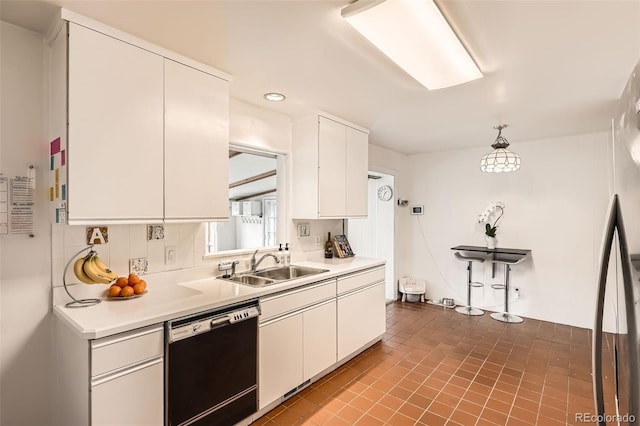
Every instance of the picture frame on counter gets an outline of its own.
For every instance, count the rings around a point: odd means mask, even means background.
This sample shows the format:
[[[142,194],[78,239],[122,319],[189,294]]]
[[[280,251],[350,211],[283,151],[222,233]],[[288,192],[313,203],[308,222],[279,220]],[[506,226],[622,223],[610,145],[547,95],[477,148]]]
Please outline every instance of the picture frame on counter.
[[[337,257],[342,258],[346,258],[355,256],[346,236],[347,235],[336,235],[334,238],[334,250]]]

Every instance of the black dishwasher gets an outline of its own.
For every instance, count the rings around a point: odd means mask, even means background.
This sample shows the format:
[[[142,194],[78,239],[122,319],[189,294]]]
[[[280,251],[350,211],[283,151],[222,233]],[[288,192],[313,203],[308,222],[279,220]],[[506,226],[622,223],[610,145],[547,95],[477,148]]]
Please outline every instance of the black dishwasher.
[[[193,425],[204,426],[232,425],[246,418],[257,411],[257,323],[259,312],[257,300],[166,322],[165,330],[166,341],[165,354],[165,424],[171,426]]]

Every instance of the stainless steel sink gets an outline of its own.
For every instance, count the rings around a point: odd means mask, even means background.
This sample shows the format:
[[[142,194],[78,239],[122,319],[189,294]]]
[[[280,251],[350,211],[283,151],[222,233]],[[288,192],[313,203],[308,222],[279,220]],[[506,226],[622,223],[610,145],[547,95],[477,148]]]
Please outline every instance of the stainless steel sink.
[[[280,267],[270,268],[253,274],[253,275],[267,278],[279,281],[289,280],[299,278],[304,276],[313,275],[328,271],[329,270],[291,265],[287,267]]]
[[[278,267],[266,269],[258,272],[241,274],[225,279],[238,283],[258,287],[282,282],[306,276],[318,274],[329,271],[326,269],[322,269],[299,266],[292,265],[287,267]]]
[[[275,283],[275,281],[271,279],[256,276],[248,275],[240,275],[232,277],[226,279],[239,283],[246,284],[252,286],[262,286]]]

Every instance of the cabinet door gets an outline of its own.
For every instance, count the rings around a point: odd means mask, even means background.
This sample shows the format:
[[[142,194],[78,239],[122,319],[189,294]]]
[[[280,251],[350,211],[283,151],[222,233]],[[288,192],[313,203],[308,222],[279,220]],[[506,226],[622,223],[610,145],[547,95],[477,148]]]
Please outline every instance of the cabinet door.
[[[344,217],[346,213],[346,189],[347,185],[346,166],[346,126],[324,117],[319,117],[319,158],[318,183],[319,217]]]
[[[346,133],[346,214],[349,217],[366,217],[368,213],[368,135],[365,133],[347,126]]]
[[[163,217],[163,57],[102,34],[70,23],[68,67],[68,148],[66,153],[68,162],[68,223],[125,222],[161,221]]]
[[[165,58],[165,143],[164,150],[165,172],[164,176],[165,198],[165,218],[167,222],[174,221],[227,219],[229,215],[228,188],[228,144],[229,134],[228,121],[229,113],[228,82],[211,75]]]
[[[317,306],[303,313],[304,356],[303,357],[303,378],[305,381],[313,377],[332,365],[336,363],[336,300]]]
[[[259,379],[258,383],[259,395],[259,407],[262,408],[279,398],[302,383],[303,335],[303,324],[302,313],[290,316],[260,325],[259,332]]]
[[[92,385],[91,390],[91,426],[155,426],[162,425],[164,420],[164,388],[163,363],[161,358],[135,369],[120,374]]]
[[[338,339],[337,337],[338,360],[345,358],[361,348],[375,338],[385,333],[386,324],[384,282],[376,284],[343,296],[338,296],[338,310],[337,321]]]

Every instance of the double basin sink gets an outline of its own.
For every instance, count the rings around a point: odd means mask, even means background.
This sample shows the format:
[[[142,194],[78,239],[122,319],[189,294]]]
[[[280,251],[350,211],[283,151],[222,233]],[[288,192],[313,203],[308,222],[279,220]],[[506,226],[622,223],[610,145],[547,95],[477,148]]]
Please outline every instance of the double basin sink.
[[[285,267],[276,267],[263,270],[258,272],[248,273],[244,273],[223,279],[255,287],[259,287],[278,283],[307,276],[318,274],[329,271],[326,269],[322,269],[292,265]]]

